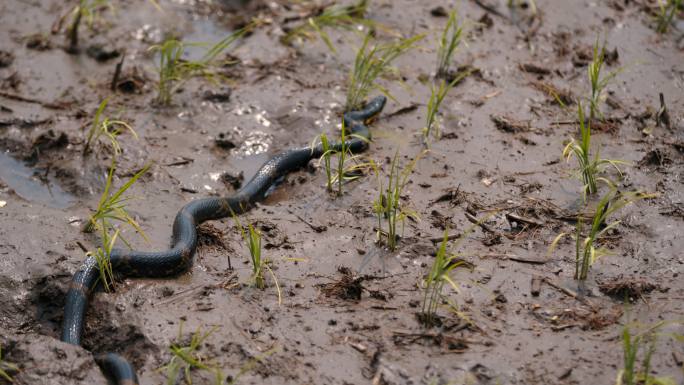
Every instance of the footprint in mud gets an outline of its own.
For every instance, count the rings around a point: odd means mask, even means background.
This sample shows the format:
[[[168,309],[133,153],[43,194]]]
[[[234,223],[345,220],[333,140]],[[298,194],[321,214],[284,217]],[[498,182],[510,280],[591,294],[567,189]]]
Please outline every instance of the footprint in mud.
[[[40,334],[58,338],[61,328],[61,324],[63,316],[63,310],[66,294],[71,278],[70,274],[65,273],[39,277],[32,286],[24,312],[31,315],[28,327],[32,330]]]
[[[31,332],[57,338],[61,324],[65,294],[70,280],[70,275],[64,274],[55,274],[49,276],[45,276],[32,280],[21,282],[16,281],[4,276],[0,276],[0,318],[4,327],[10,330],[15,328],[24,332]]]
[[[115,352],[127,358],[132,365],[139,368],[144,366],[149,357],[157,355],[161,350],[150,341],[140,328],[138,319],[115,309],[114,304],[100,300],[95,296],[90,306],[88,319],[85,325],[83,343],[83,347],[95,355],[102,353]]]

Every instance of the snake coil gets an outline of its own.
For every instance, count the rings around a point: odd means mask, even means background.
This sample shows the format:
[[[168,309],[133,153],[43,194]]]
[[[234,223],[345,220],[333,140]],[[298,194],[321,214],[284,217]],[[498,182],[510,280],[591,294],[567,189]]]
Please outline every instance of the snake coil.
[[[310,160],[321,157],[324,152],[322,144],[311,147],[294,148],[276,155],[264,163],[251,180],[234,195],[230,197],[212,197],[194,200],[183,206],[176,216],[173,225],[171,249],[163,251],[151,252],[116,249],[111,251],[110,258],[113,271],[120,277],[141,277],[156,278],[174,276],[186,271],[191,267],[198,240],[196,227],[203,222],[222,218],[247,211],[258,201],[264,198],[271,187],[281,178],[291,172],[306,166]],[[80,346],[82,337],[84,321],[89,298],[97,282],[99,275],[98,265],[94,257],[88,257],[73,277],[66,298],[61,341]],[[371,101],[361,110],[344,113],[344,123],[353,135],[345,143],[352,153],[362,152],[367,148],[371,135],[365,122],[380,113],[386,102],[386,98],[380,95]],[[138,381],[133,367],[126,359],[115,353],[106,353],[97,356],[96,361],[106,375],[119,385],[137,385]],[[331,148],[339,152],[342,148],[342,143],[334,143]]]

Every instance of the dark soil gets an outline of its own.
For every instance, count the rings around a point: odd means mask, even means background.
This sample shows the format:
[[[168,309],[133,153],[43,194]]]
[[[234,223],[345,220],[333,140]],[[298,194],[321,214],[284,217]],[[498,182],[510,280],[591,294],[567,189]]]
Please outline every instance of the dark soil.
[[[159,1],[161,12],[149,1],[112,1],[114,9],[102,8],[90,28],[81,24],[78,53],[69,53],[65,31],[74,2],[7,0],[0,2],[0,337],[2,358],[21,367],[14,376],[18,384],[106,384],[92,354],[114,350],[134,363],[142,384],[165,384],[164,367],[182,322],[185,339],[195,330],[215,330],[199,352],[231,378],[247,367],[238,384],[613,384],[623,362],[621,335],[624,325],[634,321],[647,325],[684,317],[684,187],[684,53],[680,29],[657,35],[653,25],[654,0],[575,1],[537,0],[538,17],[520,9],[513,17],[502,1],[461,1],[458,15],[469,20],[466,44],[456,53],[454,66],[473,73],[449,93],[442,107],[442,136],[418,162],[401,199],[422,218],[406,223],[397,251],[391,253],[377,244],[372,203],[378,192],[376,176],[368,175],[346,185],[344,195],[334,198],[325,190],[325,173],[317,164],[289,176],[262,204],[239,219],[261,230],[265,254],[282,290],[282,304],[269,274],[265,291],[252,287],[248,252],[231,217],[201,226],[201,245],[191,271],[173,279],[123,279],[112,293],[96,292],[89,308],[82,348],[59,342],[64,298],[71,276],[100,239],[79,230],[99,200],[112,153],[103,141],[84,156],[85,137],[99,102],[109,96],[108,115],[128,121],[139,135],[121,134],[116,187],[148,163],[152,169],[132,187],[128,208],[150,238],[147,244],[127,228],[124,233],[136,249],[157,250],[168,247],[173,217],[185,203],[204,196],[233,194],[273,154],[290,147],[308,145],[320,132],[336,137],[349,71],[362,38],[352,31],[327,29],[339,52],[333,54],[320,39],[283,45],[280,37],[316,9],[307,2],[271,1]],[[622,221],[603,241],[612,253],[597,260],[582,291],[574,280],[574,243],[568,238],[549,256],[546,249],[558,233],[573,231],[580,204],[580,182],[571,175],[576,163],[559,160],[565,143],[577,132],[575,99],[588,95],[587,66],[596,37],[608,44],[606,72],[622,69],[606,91],[592,140],[602,157],[627,161],[619,188],[658,193],[615,214]],[[371,1],[369,17],[385,26],[376,32],[378,39],[426,33],[419,47],[396,61],[404,86],[391,79],[381,81],[395,97],[372,126],[374,141],[364,155],[385,166],[397,150],[404,165],[423,150],[420,134],[430,90],[425,80],[435,75],[436,43],[454,2],[398,0]],[[150,46],[171,35],[190,41],[215,42],[254,17],[262,23],[231,50],[217,84],[195,77],[174,94],[171,107],[155,107],[157,71]],[[432,328],[425,327],[421,314],[423,276],[428,272],[444,229],[460,234],[479,221],[480,225],[455,248],[470,268],[456,268],[451,275],[461,290],[444,290],[453,307],[441,306]],[[662,336],[652,362],[653,372],[684,384],[684,344]],[[211,375],[193,371],[193,384],[213,384]],[[673,324],[666,332],[684,334],[682,324]],[[192,47],[191,59],[202,54],[202,47]],[[660,93],[668,110],[663,116]]]

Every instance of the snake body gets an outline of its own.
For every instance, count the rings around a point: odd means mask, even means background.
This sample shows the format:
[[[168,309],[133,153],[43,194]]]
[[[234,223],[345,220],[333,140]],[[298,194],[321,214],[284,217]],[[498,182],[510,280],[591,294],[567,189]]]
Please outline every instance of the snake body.
[[[198,240],[197,226],[203,222],[242,213],[264,198],[271,187],[286,174],[306,166],[310,160],[321,157],[324,153],[322,144],[291,149],[276,155],[264,163],[252,179],[231,197],[210,197],[191,201],[181,208],[174,220],[171,246],[169,250],[153,252],[114,249],[110,254],[112,268],[118,277],[145,277],[154,278],[174,276],[183,273],[191,267]],[[96,285],[99,275],[98,265],[94,257],[88,257],[73,277],[66,298],[61,341],[76,345],[81,343],[84,321],[89,298]],[[354,154],[365,150],[371,137],[366,121],[376,116],[384,107],[387,98],[380,96],[372,100],[361,110],[344,113],[344,124],[353,135],[346,140],[346,147]],[[138,383],[133,367],[122,357],[114,353],[105,353],[95,358],[103,371],[119,385],[133,385]],[[329,147],[336,151],[342,151],[343,143],[334,143]]]

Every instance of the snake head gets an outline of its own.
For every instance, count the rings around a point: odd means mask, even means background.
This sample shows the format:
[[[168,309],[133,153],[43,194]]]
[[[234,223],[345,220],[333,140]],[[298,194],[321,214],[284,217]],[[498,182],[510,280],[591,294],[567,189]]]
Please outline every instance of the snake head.
[[[350,126],[352,125],[352,122],[359,121],[363,122],[367,120],[371,119],[380,113],[386,104],[387,98],[381,95],[374,98],[364,106],[364,108],[360,110],[350,111],[344,114],[345,125]]]

